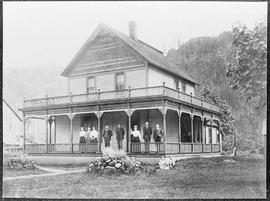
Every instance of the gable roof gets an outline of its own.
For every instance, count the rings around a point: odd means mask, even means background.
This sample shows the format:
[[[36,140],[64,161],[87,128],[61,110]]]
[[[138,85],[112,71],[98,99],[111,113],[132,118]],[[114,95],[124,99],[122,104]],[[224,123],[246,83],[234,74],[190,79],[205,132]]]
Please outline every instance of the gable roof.
[[[163,55],[162,52],[147,44],[146,43],[139,40],[134,40],[125,34],[122,33],[112,27],[109,26],[101,23],[85,43],[66,68],[61,75],[66,76],[67,74],[70,70],[72,66],[72,65],[80,54],[84,49],[88,43],[96,37],[101,29],[104,28],[109,31],[113,33],[138,53],[144,58],[151,64],[156,67],[173,74],[179,77],[189,81],[193,83],[198,84],[195,80],[193,80],[190,76],[183,72],[176,66],[168,62]]]

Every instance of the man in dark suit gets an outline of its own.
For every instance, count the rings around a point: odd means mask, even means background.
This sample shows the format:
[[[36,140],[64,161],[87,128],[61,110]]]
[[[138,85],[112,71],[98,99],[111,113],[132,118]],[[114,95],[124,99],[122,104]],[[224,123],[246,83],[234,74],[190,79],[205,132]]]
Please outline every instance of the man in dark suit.
[[[119,151],[121,148],[122,150],[122,142],[124,138],[125,132],[123,128],[122,128],[120,124],[118,124],[116,131],[116,137]]]
[[[146,121],[145,126],[143,129],[143,138],[145,142],[145,149],[146,153],[149,153],[149,145],[152,133],[152,128],[150,127],[148,121],[147,123]]]
[[[156,124],[156,128],[154,129],[154,133],[153,137],[156,144],[157,152],[158,152],[162,151],[160,149],[161,142],[161,139],[163,136],[164,135],[162,130],[159,126],[159,124]]]
[[[111,136],[113,135],[111,130],[110,130],[108,126],[105,126],[105,130],[103,131],[103,135],[102,135],[104,139],[105,143],[105,147],[109,147],[110,146]]]

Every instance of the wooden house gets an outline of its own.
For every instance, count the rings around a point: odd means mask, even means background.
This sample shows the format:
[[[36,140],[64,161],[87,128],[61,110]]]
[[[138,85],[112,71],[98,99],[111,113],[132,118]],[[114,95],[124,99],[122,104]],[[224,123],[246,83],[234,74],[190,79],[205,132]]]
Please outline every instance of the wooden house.
[[[211,103],[204,101],[196,96],[195,89],[196,81],[184,73],[175,66],[167,62],[162,52],[138,39],[136,23],[132,21],[129,25],[129,36],[124,34],[109,26],[100,24],[64,70],[61,75],[67,78],[67,95],[63,96],[24,100],[24,106],[21,110],[24,118],[24,125],[29,118],[44,118],[45,134],[45,144],[24,144],[25,151],[32,154],[39,153],[74,153],[79,153],[79,138],[80,126],[85,128],[95,126],[101,140],[101,134],[107,124],[113,132],[111,144],[112,148],[117,149],[115,129],[119,122],[125,131],[123,149],[130,154],[144,154],[145,149],[144,142],[137,144],[131,142],[131,130],[135,124],[142,131],[146,120],[153,129],[157,123],[164,130],[164,136],[158,151],[152,137],[150,144],[150,154],[166,154],[205,153],[220,152],[222,148],[222,142],[219,130],[219,120],[220,112],[219,107]],[[104,141],[99,140],[96,146],[88,146],[87,153],[100,153],[104,147]],[[23,135],[27,136],[26,130]]]

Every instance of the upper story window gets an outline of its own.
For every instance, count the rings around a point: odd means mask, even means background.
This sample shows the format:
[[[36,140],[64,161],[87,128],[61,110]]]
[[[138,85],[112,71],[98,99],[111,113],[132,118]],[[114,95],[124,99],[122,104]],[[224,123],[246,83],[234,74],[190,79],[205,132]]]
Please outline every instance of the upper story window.
[[[117,73],[116,76],[116,91],[123,90],[125,89],[125,84],[124,73]]]
[[[179,90],[179,81],[176,79],[174,79],[174,89]]]
[[[90,77],[88,78],[87,79],[87,93],[94,93],[96,90],[95,81],[95,77]]]
[[[182,87],[181,91],[184,93],[186,93],[186,81],[183,81],[182,83]]]

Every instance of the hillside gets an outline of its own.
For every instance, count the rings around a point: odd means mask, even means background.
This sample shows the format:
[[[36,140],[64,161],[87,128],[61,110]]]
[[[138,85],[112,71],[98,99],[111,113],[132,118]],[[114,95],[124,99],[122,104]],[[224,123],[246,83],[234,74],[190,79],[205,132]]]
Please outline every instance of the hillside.
[[[185,43],[180,45],[178,49],[171,49],[167,55],[167,60],[177,65],[181,69],[187,73],[191,74],[200,85],[197,89],[197,94],[200,94],[203,87],[207,87],[217,95],[218,95],[229,104],[232,109],[233,114],[236,120],[234,124],[237,131],[237,143],[241,149],[254,148],[261,145],[262,141],[262,137],[258,131],[258,119],[254,110],[246,104],[246,100],[241,97],[239,92],[230,89],[228,80],[226,76],[226,64],[231,60],[232,32],[224,32],[215,37],[204,37],[194,38]]]

